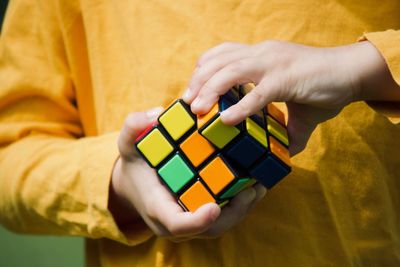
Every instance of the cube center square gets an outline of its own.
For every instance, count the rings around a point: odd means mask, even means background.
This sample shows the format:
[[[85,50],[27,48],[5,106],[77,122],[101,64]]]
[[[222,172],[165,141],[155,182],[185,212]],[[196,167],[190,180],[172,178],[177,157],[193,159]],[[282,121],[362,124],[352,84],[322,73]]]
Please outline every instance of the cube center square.
[[[170,142],[166,138],[158,128],[154,128],[154,129],[148,132],[136,145],[138,150],[150,164],[153,167],[157,167],[157,165],[163,161],[174,149]]]
[[[202,184],[200,181],[197,181],[187,190],[180,196],[179,201],[187,210],[192,212],[196,211],[199,207],[207,203],[216,203],[216,201],[213,197]]]
[[[218,156],[215,158],[199,172],[200,177],[202,178],[205,183],[215,195],[219,194],[224,188],[234,180],[236,176],[233,172],[227,165],[227,163],[220,157],[222,156]]]
[[[202,136],[197,132],[199,131],[195,131],[185,140],[181,143],[180,147],[183,152],[193,165],[193,166],[197,167],[201,164],[209,157],[213,154],[215,150],[213,146]]]
[[[227,157],[233,161],[233,163],[237,164],[244,168],[248,168],[266,153],[268,150],[253,138],[246,134],[244,134],[239,138],[228,146],[224,153]]]
[[[165,183],[171,190],[175,194],[177,193],[187,184],[194,178],[194,173],[178,152],[159,169],[158,172],[159,175]]]
[[[218,148],[221,149],[224,147],[233,139],[240,133],[240,131],[237,127],[224,124],[219,116],[217,118],[204,128],[201,132],[201,134],[205,137]]]
[[[182,100],[177,100],[166,110],[160,115],[159,120],[160,123],[166,130],[172,138],[172,139],[176,141],[180,138],[186,133],[195,125],[195,121],[192,114],[186,105]]]

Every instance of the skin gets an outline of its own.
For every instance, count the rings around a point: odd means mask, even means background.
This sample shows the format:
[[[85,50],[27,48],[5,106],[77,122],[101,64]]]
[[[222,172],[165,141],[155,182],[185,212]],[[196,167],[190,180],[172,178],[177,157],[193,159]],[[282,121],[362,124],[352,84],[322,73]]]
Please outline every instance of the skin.
[[[365,100],[384,101],[400,101],[400,89],[393,79],[383,58],[373,45],[367,41],[339,47],[327,48],[319,48],[278,41],[267,41],[254,45],[246,45],[235,43],[225,43],[208,50],[200,59],[189,84],[189,88],[183,97],[186,102],[191,103],[191,108],[194,113],[201,114],[208,112],[217,101],[219,96],[225,94],[233,85],[252,82],[258,85],[239,102],[221,114],[222,121],[227,124],[234,125],[261,109],[271,102],[286,102],[289,116],[288,125],[288,130],[290,138],[290,153],[295,155],[304,149],[311,134],[318,124],[336,116],[344,107],[352,102]]]
[[[247,45],[235,43],[224,43],[205,52],[199,61],[188,88],[183,97],[186,102],[191,104],[192,112],[199,114],[208,112],[216,101],[235,84],[253,82],[257,86],[239,102],[221,114],[224,123],[234,125],[274,101],[283,101],[287,104],[289,115],[288,128],[290,139],[290,151],[293,156],[304,149],[311,134],[318,124],[336,116],[344,107],[352,102],[365,100],[384,101],[400,101],[400,87],[393,79],[383,58],[370,42],[362,42],[346,46],[330,48],[318,48],[277,41],[267,41],[254,45]],[[133,149],[135,137],[161,114],[162,108],[156,108],[147,112],[133,113],[127,117],[118,141],[120,156],[114,168],[111,182],[109,208],[120,226],[126,225],[142,220],[155,234],[177,242],[198,238],[214,238],[219,236],[243,219],[248,213],[266,194],[266,189],[258,184],[241,192],[222,211],[215,203],[206,204],[193,213],[184,212],[164,186],[160,183],[155,171],[148,166]]]

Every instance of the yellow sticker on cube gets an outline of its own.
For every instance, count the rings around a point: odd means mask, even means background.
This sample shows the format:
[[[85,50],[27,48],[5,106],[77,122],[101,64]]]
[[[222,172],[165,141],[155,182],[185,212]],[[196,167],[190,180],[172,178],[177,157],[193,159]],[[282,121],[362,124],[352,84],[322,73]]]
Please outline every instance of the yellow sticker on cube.
[[[185,108],[184,108],[182,102],[176,101],[170,108],[165,111],[165,113],[160,116],[159,121],[162,125],[167,131],[174,140],[176,141],[180,138],[190,129],[195,125],[195,121]]]
[[[153,167],[155,167],[169,155],[174,149],[173,147],[160,131],[159,129],[155,128],[140,141],[137,145],[137,147],[140,151],[146,158],[150,162]]]
[[[248,118],[246,120],[246,127],[249,134],[254,138],[262,145],[267,148],[268,147],[267,138],[266,132],[255,122],[252,119]]]
[[[220,117],[217,118],[200,133],[205,137],[212,143],[216,146],[221,149],[240,133],[239,129],[235,128],[237,127],[227,125],[223,123]]]
[[[272,117],[268,116],[267,117],[268,131],[275,137],[288,147],[289,145],[289,141],[288,137],[287,130],[275,120]]]

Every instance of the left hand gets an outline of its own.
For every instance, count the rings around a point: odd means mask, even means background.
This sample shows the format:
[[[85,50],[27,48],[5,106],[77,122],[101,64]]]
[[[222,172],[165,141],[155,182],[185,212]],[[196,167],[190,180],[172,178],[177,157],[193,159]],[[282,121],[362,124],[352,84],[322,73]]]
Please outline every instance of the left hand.
[[[253,83],[257,86],[235,105],[222,113],[221,118],[225,124],[235,125],[264,107],[271,102],[287,102],[289,115],[288,128],[290,140],[290,149],[292,156],[303,150],[311,134],[318,124],[335,116],[348,104],[354,101],[365,100],[400,100],[400,90],[394,81],[383,58],[373,45],[367,41],[339,47],[327,48],[319,48],[278,41],[266,41],[255,45],[246,45],[234,43],[226,43],[213,48],[206,52],[200,59],[196,70],[190,82],[189,87],[183,98],[186,102],[191,103],[192,112],[201,114],[208,112],[221,95],[225,94],[231,87],[237,84]]]

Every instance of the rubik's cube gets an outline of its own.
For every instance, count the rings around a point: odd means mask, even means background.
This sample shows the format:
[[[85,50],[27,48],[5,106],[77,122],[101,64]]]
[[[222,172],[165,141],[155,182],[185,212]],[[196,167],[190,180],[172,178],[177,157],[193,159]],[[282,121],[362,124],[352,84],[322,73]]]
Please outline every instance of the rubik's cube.
[[[261,111],[235,126],[229,126],[222,123],[220,113],[239,101],[245,93],[245,86],[236,86],[223,96],[219,100],[207,114],[197,116],[192,113],[189,106],[180,99],[172,103],[159,117],[157,122],[147,128],[135,141],[137,150],[148,164],[155,169],[162,182],[176,197],[178,202],[185,210],[194,211],[203,204],[210,202],[218,203],[221,207],[242,190],[258,182],[270,189],[291,171],[290,159],[288,149],[289,144],[284,115],[278,108],[271,104]]]

